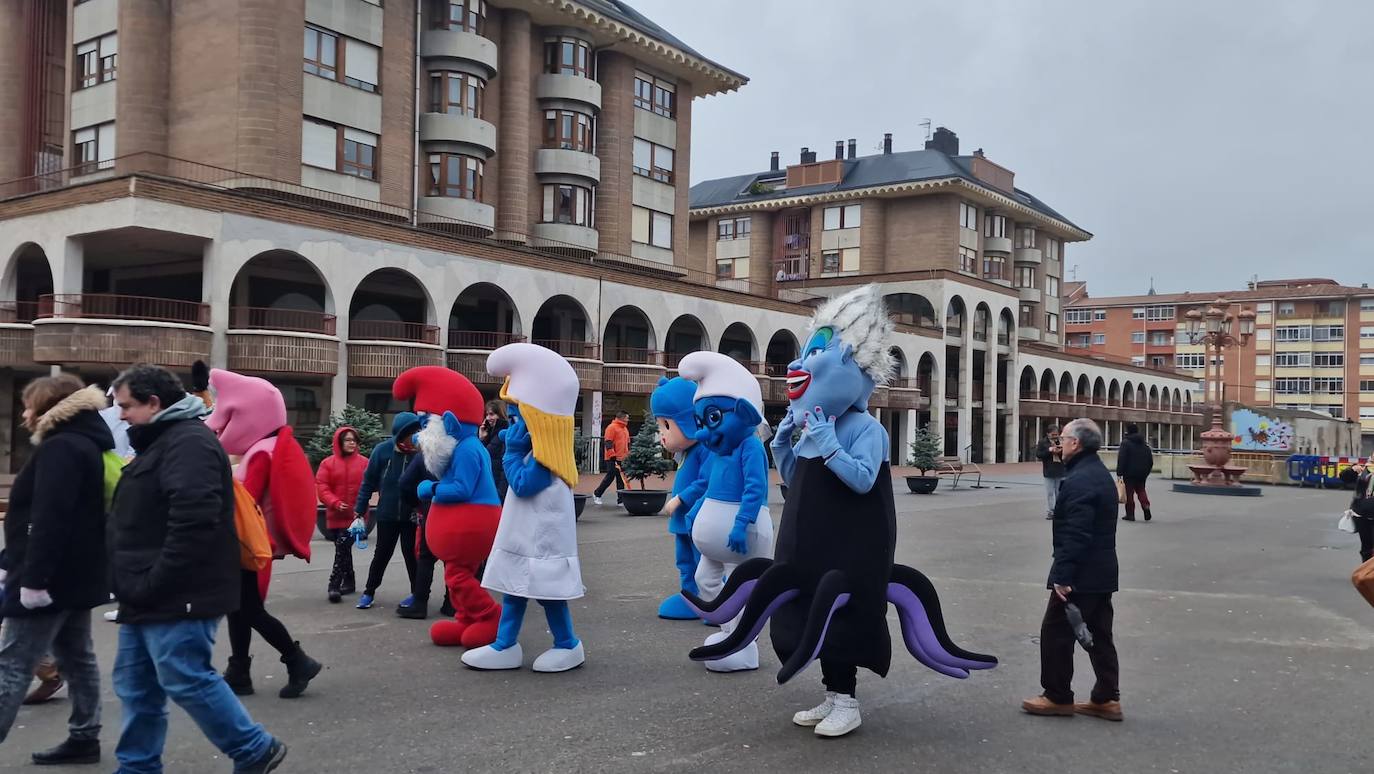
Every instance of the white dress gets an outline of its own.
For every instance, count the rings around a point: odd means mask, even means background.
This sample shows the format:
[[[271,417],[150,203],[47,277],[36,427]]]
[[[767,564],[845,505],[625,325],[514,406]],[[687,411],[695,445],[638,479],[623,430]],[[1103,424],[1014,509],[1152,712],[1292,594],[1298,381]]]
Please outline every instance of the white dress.
[[[577,548],[573,494],[566,482],[554,476],[552,484],[532,497],[518,497],[513,488],[508,491],[491,553],[487,561],[482,585],[489,590],[537,600],[569,600],[582,597],[585,592],[581,577]]]

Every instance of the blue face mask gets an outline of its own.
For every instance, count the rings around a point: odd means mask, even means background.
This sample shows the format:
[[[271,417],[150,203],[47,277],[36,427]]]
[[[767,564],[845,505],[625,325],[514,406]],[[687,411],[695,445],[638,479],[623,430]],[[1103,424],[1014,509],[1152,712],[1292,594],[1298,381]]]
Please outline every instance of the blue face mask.
[[[756,428],[762,420],[756,408],[746,400],[722,396],[714,396],[697,400],[694,404],[695,419],[697,426],[696,440],[713,453],[721,455],[729,455],[748,437],[756,432]]]
[[[810,410],[818,406],[828,415],[839,416],[851,408],[866,410],[868,401],[876,386],[872,380],[854,360],[851,348],[836,337],[833,329],[827,326],[817,329],[808,340],[801,357],[790,364],[787,380],[789,402],[799,410]]]

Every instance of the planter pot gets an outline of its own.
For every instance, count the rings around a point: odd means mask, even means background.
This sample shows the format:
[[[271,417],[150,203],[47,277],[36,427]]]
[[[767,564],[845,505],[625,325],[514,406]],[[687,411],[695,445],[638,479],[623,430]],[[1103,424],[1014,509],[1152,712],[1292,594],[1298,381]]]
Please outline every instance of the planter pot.
[[[630,515],[643,516],[659,514],[665,506],[670,493],[666,490],[635,490],[626,489],[617,491],[622,503]]]
[[[580,517],[590,496],[586,494],[574,494],[575,512],[575,520],[580,520]]]
[[[913,493],[920,494],[930,494],[936,491],[939,481],[939,477],[929,476],[905,476],[909,490]]]

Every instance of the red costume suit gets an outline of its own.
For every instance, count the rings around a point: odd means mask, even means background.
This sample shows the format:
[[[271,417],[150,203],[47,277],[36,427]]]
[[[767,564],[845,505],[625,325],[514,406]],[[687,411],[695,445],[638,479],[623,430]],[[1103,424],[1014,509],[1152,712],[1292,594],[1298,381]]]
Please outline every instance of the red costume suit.
[[[484,418],[484,401],[479,391],[462,375],[441,366],[420,366],[404,372],[393,385],[393,395],[399,400],[413,400],[414,410],[425,417],[417,442],[427,470],[439,480],[420,484],[420,498],[432,501],[424,525],[424,538],[432,554],[444,563],[444,577],[455,612],[454,620],[434,623],[430,635],[436,645],[460,645],[472,649],[494,642],[501,610],[475,576],[480,565],[490,554],[501,513],[487,450],[476,437],[477,428]]]

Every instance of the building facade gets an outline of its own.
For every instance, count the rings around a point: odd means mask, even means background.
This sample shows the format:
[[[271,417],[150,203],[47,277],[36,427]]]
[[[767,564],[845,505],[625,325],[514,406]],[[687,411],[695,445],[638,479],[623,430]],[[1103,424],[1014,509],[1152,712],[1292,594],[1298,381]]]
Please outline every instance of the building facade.
[[[486,352],[510,341],[529,340],[558,350],[578,368],[584,390],[578,411],[585,436],[599,436],[603,414],[622,407],[639,416],[654,385],[688,352],[706,348],[731,354],[758,374],[774,422],[785,404],[783,377],[816,301],[872,278],[891,285],[902,374],[875,397],[874,408],[892,432],[896,460],[919,423],[945,427],[949,452],[986,460],[1016,459],[1037,427],[1007,386],[1031,362],[1076,381],[1106,373],[1100,363],[1063,355],[1057,333],[1059,299],[1029,292],[1060,276],[1063,243],[1089,236],[1037,201],[1007,189],[927,186],[935,197],[967,198],[980,212],[947,225],[937,212],[963,217],[952,198],[930,211],[894,200],[850,216],[816,212],[816,242],[842,251],[812,277],[719,273],[726,254],[696,252],[698,220],[688,189],[692,100],[737,89],[746,82],[617,0],[463,0],[440,2],[349,0],[19,0],[0,9],[0,94],[23,108],[0,116],[0,384],[15,397],[28,379],[58,367],[104,382],[129,363],[145,359],[185,372],[196,359],[268,378],[284,390],[295,424],[306,430],[346,402],[391,414],[390,379],[414,364],[447,364],[495,394],[483,367]],[[13,468],[25,455],[14,397],[0,404],[0,453]],[[1201,420],[1177,402],[1138,413],[1182,433]],[[974,268],[918,262],[947,243],[975,247]],[[1176,373],[1118,367],[1163,392],[1188,386]],[[1092,392],[1038,410],[1066,417],[1095,410]],[[1024,289],[1000,269],[1018,261],[1034,270]],[[1000,169],[975,154],[967,167],[990,177]],[[869,238],[892,244],[893,257],[912,243],[911,258],[887,258]],[[1020,248],[1013,241],[1017,222],[1033,229]]]

